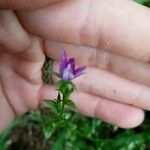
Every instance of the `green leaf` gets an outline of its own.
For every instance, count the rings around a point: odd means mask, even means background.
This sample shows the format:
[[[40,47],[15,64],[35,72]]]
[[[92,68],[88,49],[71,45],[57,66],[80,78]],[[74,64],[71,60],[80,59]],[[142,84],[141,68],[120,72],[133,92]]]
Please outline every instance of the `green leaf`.
[[[41,120],[41,115],[42,115],[40,111],[41,110],[36,109],[38,110],[30,111],[29,116],[30,117],[32,121],[40,122]]]
[[[55,101],[49,100],[44,100],[47,105],[46,106],[51,109],[52,112],[57,113],[58,113],[58,109],[57,104]]]
[[[66,140],[64,137],[66,136],[66,133],[65,132],[61,132],[61,133],[57,138],[54,143],[54,145],[53,143],[51,149],[54,150],[62,150],[63,148],[63,146]]]
[[[52,135],[52,131],[53,123],[51,119],[47,118],[47,116],[42,116],[42,121],[43,119],[42,124],[42,128],[45,139],[48,140],[51,136]]]
[[[136,2],[146,6],[150,6],[150,0],[133,0]]]
[[[76,105],[75,104],[72,100],[68,99],[65,99],[64,101],[65,105],[66,105],[72,108],[72,109],[76,109]]]
[[[0,143],[3,143],[7,138],[11,132],[13,128],[14,128],[21,123],[22,123],[23,119],[22,117],[16,117],[14,121],[0,134]]]
[[[66,119],[64,120],[68,120],[71,116],[71,113],[66,113],[68,114],[65,114],[64,118]]]
[[[46,140],[50,139],[52,135],[52,131],[51,127],[47,126],[43,127],[43,130],[44,136]]]
[[[50,84],[54,83],[52,82],[53,68],[53,60],[49,58],[46,58],[46,60],[44,66],[44,81],[49,84]]]

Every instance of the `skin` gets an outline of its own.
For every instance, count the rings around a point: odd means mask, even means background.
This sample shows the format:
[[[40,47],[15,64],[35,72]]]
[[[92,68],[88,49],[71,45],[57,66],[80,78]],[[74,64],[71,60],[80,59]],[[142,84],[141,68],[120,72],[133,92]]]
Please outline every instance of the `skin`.
[[[36,3],[31,1],[24,3],[17,3],[18,1],[4,0],[0,2],[0,9],[9,8],[13,10],[0,10],[0,17],[0,90],[1,103],[0,108],[0,130],[2,131],[16,115],[25,113],[28,110],[36,108],[41,105],[44,98],[54,98],[56,94],[54,85],[46,85],[42,79],[42,67],[45,60],[45,56],[55,59],[54,69],[58,71],[58,65],[60,61],[60,56],[62,47],[66,47],[69,57],[75,57],[78,65],[87,65],[86,74],[73,81],[77,84],[79,92],[74,94],[72,98],[74,99],[79,111],[88,116],[100,118],[109,123],[114,124],[123,128],[129,128],[137,126],[144,120],[144,114],[143,110],[150,110],[150,79],[149,75],[150,71],[150,43],[149,45],[150,33],[149,29],[150,23],[150,10],[145,7],[128,0],[71,0],[66,0],[51,4],[49,4],[55,1],[39,1]]]

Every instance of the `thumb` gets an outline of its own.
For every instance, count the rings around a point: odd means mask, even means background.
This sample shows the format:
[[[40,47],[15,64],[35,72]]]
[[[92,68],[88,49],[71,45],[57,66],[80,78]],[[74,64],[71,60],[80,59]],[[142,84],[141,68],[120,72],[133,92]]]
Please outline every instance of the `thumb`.
[[[59,0],[0,0],[0,9],[12,9],[16,10],[25,9],[34,9],[43,7],[56,2],[61,1]]]

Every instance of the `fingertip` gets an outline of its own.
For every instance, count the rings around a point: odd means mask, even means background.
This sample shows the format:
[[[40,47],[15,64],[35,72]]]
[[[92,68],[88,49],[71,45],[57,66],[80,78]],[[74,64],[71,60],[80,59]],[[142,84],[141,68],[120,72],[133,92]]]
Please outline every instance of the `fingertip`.
[[[119,120],[117,124],[116,122],[116,126],[118,124],[119,127],[124,128],[134,128],[140,125],[141,125],[144,120],[144,117],[145,115],[143,110],[136,108],[134,108],[131,112],[130,110],[130,114],[125,115],[124,118],[120,119],[120,122]]]
[[[95,111],[95,115],[96,117],[101,119],[107,122],[117,126],[121,128],[134,128],[138,126],[143,122],[144,118],[144,111],[141,109],[133,106],[120,103],[107,100],[106,100],[102,102],[99,102]]]

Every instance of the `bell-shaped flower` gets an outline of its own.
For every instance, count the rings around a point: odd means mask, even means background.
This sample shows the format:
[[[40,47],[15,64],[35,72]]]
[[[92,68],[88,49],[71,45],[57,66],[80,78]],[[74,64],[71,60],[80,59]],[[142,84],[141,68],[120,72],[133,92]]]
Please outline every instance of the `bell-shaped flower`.
[[[75,60],[74,58],[69,58],[71,59],[67,60],[67,55],[65,49],[62,49],[61,61],[60,68],[60,75],[62,80],[69,80],[69,81],[74,79],[81,75],[85,69],[86,68],[85,66],[77,68],[76,69]]]

